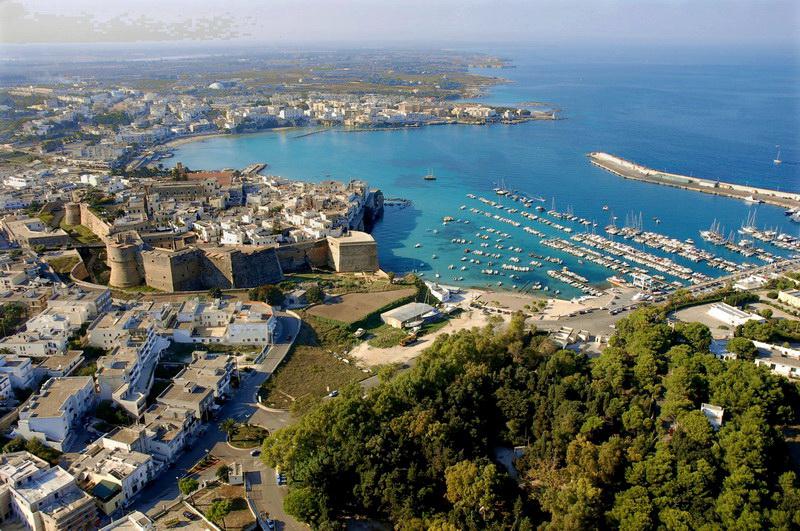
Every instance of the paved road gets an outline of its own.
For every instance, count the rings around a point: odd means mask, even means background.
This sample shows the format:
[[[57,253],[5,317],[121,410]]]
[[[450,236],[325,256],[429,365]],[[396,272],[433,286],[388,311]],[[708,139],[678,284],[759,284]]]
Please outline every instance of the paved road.
[[[758,275],[764,273],[782,273],[794,269],[800,265],[800,259],[786,259],[754,268],[750,268],[745,271],[738,272],[722,277],[718,277],[702,283],[687,287],[690,292],[695,293],[706,289],[722,287],[729,280],[734,281],[752,275]]]
[[[249,450],[237,450],[228,445],[224,434],[219,427],[219,421],[229,417],[241,422],[251,420],[255,423],[270,429],[275,429],[289,423],[289,416],[285,413],[267,413],[257,407],[256,398],[259,387],[272,373],[289,350],[300,329],[300,320],[287,314],[277,313],[281,329],[280,343],[274,345],[260,365],[250,372],[242,372],[240,386],[234,397],[223,405],[218,415],[218,420],[202,426],[204,431],[181,458],[136,498],[129,510],[138,510],[150,515],[158,514],[162,509],[180,498],[177,482],[177,478],[184,476],[193,465],[207,453],[228,460],[235,460],[242,463],[253,487],[251,493],[259,511],[271,514],[278,523],[278,527],[291,530],[308,528],[283,512],[282,503],[286,488],[276,486],[274,470],[268,468],[256,457],[249,456]],[[215,472],[214,467],[204,472],[201,476],[211,478]]]

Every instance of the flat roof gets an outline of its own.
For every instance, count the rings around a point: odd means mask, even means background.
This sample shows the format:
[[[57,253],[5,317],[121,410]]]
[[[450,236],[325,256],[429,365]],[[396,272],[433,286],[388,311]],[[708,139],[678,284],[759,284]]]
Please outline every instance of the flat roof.
[[[368,233],[360,231],[349,231],[349,232],[340,237],[336,237],[330,236],[329,238],[336,241],[341,244],[356,243],[366,243],[375,242],[374,237]]]
[[[412,302],[381,314],[381,319],[396,319],[403,322],[416,318],[435,309],[433,306],[424,303]]]
[[[74,377],[59,377],[48,380],[51,383],[45,387],[36,395],[30,401],[23,411],[30,413],[30,417],[59,417],[62,413],[62,407],[67,400],[89,384],[93,382],[92,376],[76,376]]]
[[[58,466],[56,466],[32,475],[24,484],[17,486],[16,490],[29,504],[34,504],[47,497],[53,492],[60,490],[67,486],[74,481],[74,477]]]

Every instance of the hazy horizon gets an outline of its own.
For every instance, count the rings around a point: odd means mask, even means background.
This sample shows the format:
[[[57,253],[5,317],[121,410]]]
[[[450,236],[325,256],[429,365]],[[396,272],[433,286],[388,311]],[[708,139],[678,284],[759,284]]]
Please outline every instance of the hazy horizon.
[[[47,0],[0,0],[0,44],[124,43],[145,42],[223,42],[280,46],[325,45],[360,45],[366,43],[419,47],[419,42],[442,46],[484,43],[503,44],[520,43],[627,45],[652,46],[752,46],[762,48],[800,49],[800,3],[790,0],[701,0],[693,2],[662,0],[606,0],[588,1],[516,0],[428,1],[418,0],[375,2],[364,0],[276,0],[266,3],[232,0],[223,5],[207,0],[139,1],[134,4],[96,0],[73,0],[66,2]]]

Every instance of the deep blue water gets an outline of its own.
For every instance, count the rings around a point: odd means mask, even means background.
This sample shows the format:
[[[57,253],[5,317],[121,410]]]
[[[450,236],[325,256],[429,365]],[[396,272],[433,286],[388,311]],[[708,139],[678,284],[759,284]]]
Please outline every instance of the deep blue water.
[[[538,238],[503,223],[470,214],[459,205],[488,208],[465,197],[469,193],[497,200],[491,190],[501,179],[507,187],[542,197],[562,211],[570,206],[577,215],[596,220],[601,231],[613,211],[622,223],[629,212],[642,213],[645,228],[683,239],[690,237],[705,248],[697,233],[716,219],[729,230],[739,227],[752,207],[740,201],[620,179],[591,165],[584,155],[590,151],[607,151],[662,170],[800,192],[800,75],[796,64],[789,61],[746,62],[742,64],[715,64],[657,65],[633,61],[617,64],[590,64],[543,62],[535,53],[506,51],[516,68],[488,72],[514,81],[494,88],[484,101],[500,105],[540,101],[561,107],[564,120],[488,126],[435,126],[416,129],[357,132],[333,131],[298,138],[299,130],[210,139],[181,146],[172,160],[194,168],[241,167],[260,160],[270,164],[269,172],[290,178],[310,180],[363,178],[386,195],[411,199],[415,206],[402,210],[390,209],[374,230],[382,266],[388,270],[437,272],[449,283],[454,276],[465,276],[465,285],[483,285],[499,280],[479,274],[480,265],[466,271],[448,270],[448,263],[460,268],[464,245],[450,243],[451,238],[471,239],[476,249],[479,241],[475,235],[481,225],[497,228],[513,235],[505,244],[523,247],[525,251],[562,257],[570,269],[599,282],[613,273],[541,246]],[[798,225],[789,222],[778,207],[757,206],[757,223],[798,236]],[[569,295],[576,292],[547,278],[544,267],[533,273],[519,275],[525,280],[541,280]],[[442,226],[443,215],[472,220],[470,224],[456,223]],[[776,144],[781,144],[783,165],[773,165]],[[563,238],[565,234],[527,221],[534,228]],[[742,257],[716,248],[719,255],[742,262]],[[429,168],[439,177],[435,182],[422,181]],[[718,276],[722,272],[695,265],[695,269]],[[664,222],[658,226],[651,220],[655,215]],[[502,277],[505,287],[514,282]],[[611,212],[600,210],[605,203]]]

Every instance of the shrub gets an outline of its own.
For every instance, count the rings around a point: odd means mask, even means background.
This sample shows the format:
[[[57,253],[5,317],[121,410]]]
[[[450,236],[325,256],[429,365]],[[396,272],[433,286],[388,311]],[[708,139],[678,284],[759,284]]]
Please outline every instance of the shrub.
[[[325,295],[322,289],[319,285],[313,285],[307,289],[306,294],[306,299],[310,304],[319,303],[323,302]]]
[[[182,494],[187,495],[197,490],[199,486],[199,482],[194,478],[189,477],[185,477],[178,480],[178,487]]]
[[[219,499],[213,501],[205,514],[208,519],[216,523],[221,523],[226,515],[227,515],[231,512],[233,503],[230,499]]]
[[[216,476],[219,480],[227,483],[229,479],[229,475],[231,470],[228,466],[223,464],[218,468],[216,472]]]

